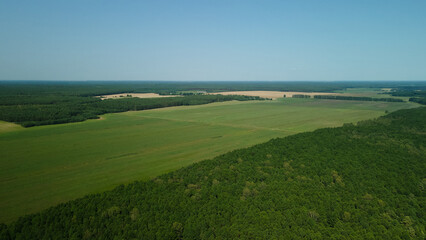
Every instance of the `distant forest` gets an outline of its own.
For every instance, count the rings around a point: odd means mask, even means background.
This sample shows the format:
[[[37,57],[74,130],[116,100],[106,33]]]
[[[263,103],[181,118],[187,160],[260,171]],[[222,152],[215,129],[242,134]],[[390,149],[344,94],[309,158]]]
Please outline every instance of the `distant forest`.
[[[0,225],[0,239],[283,239],[425,239],[426,210],[426,106],[414,109],[396,111],[375,120],[362,121],[357,124],[347,124],[338,128],[328,128],[271,140],[266,143],[228,153],[158,177],[148,182],[137,182],[102,193],[91,195],[50,208],[37,214],[28,215],[9,225]]]
[[[163,81],[69,81],[0,81],[0,96],[27,95],[42,94],[48,94],[72,96],[93,96],[120,93],[131,93],[135,92],[142,93],[157,93],[165,95],[174,95],[180,91],[189,91],[193,90],[210,92],[231,91],[251,91],[255,90],[274,91],[289,91],[312,92],[331,92],[348,88],[416,88],[421,87],[426,88],[426,82],[392,81],[342,81],[328,82],[312,81],[308,82],[294,81],[281,82],[273,81],[228,81],[224,82],[218,81],[181,82]]]
[[[423,87],[419,86],[414,86],[416,87],[401,87],[399,88],[395,91],[391,93],[394,96],[401,96],[410,97],[409,100],[409,101],[414,102],[416,102],[420,104],[426,105],[426,88],[424,85]]]
[[[190,91],[201,91],[212,92],[244,90],[263,90],[286,91],[317,92],[330,92],[352,87],[393,87],[399,90],[392,93],[396,96],[414,96],[409,100],[423,104],[426,102],[424,92],[417,92],[417,88],[426,88],[426,83],[422,82],[299,82],[148,82],[132,82],[128,81],[112,82],[103,81],[81,82],[18,81],[0,81],[0,120],[17,123],[25,127],[83,121],[89,119],[96,119],[100,114],[137,110],[151,109],[172,106],[204,104],[214,102],[237,100],[242,101],[263,99],[256,97],[234,96],[213,96],[191,95]],[[128,98],[109,100],[101,100],[95,96],[120,93],[135,93],[156,93],[164,95],[177,94],[185,97],[149,99]],[[305,97],[305,95],[295,95],[294,97]],[[388,97],[382,101],[391,101]],[[356,100],[372,100],[370,99],[352,99]],[[415,84],[416,88],[409,86]]]

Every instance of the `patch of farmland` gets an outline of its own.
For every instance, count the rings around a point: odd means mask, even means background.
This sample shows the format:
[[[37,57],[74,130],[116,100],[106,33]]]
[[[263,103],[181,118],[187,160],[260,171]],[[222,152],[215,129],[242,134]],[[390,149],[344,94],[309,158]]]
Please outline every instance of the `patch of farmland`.
[[[146,98],[153,98],[172,97],[178,97],[181,95],[161,95],[157,93],[121,93],[119,94],[114,94],[98,96],[96,96],[102,99],[102,100],[107,99],[117,99],[125,97],[129,97]]]
[[[3,133],[10,132],[18,130],[23,129],[23,127],[17,124],[8,122],[0,121],[0,134]]]

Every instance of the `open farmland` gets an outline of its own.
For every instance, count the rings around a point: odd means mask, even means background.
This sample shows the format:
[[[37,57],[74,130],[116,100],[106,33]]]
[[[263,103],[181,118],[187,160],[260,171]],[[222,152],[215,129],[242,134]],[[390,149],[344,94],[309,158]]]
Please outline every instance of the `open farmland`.
[[[343,90],[336,90],[335,93],[336,94],[344,96],[364,97],[381,98],[396,98],[401,99],[405,101],[409,101],[409,97],[405,97],[395,96],[391,95],[390,89],[388,88],[347,88]]]
[[[1,211],[0,222],[9,222],[24,214],[35,212],[53,205],[91,193],[104,191],[120,184],[151,178],[198,161],[216,156],[234,149],[250,146],[277,137],[281,137],[301,132],[314,130],[318,128],[340,126],[345,123],[369,119],[384,115],[385,111],[390,111],[417,106],[412,103],[367,102],[303,99],[281,99],[273,101],[224,102],[205,105],[173,107],[169,108],[104,115],[102,120],[93,120],[77,123],[36,127],[17,131],[4,132],[0,134],[0,177],[0,205]]]
[[[120,94],[113,94],[98,96],[99,97],[103,100],[106,99],[115,99],[125,97],[129,97],[146,98],[152,98],[171,97],[176,97],[180,95],[161,95],[157,93],[122,93]]]
[[[309,95],[312,99],[316,95],[327,95],[346,96],[361,97],[384,98],[397,98],[405,100],[403,101],[408,101],[408,97],[402,98],[404,97],[395,97],[389,94],[390,90],[389,88],[346,88],[343,90],[337,90],[333,92],[306,92],[284,91],[234,91],[222,92],[210,93],[210,94],[233,95],[258,96],[263,98],[267,98],[276,99],[281,98],[285,95],[287,97],[293,97],[293,95]]]

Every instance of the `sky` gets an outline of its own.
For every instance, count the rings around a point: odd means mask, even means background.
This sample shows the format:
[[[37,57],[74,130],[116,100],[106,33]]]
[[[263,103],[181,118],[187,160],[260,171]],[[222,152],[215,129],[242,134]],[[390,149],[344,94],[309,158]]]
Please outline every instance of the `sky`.
[[[0,0],[0,80],[185,80],[194,81],[217,80],[281,81],[316,80],[326,81],[347,80],[426,80],[426,0],[356,0],[352,1],[312,0],[277,1],[225,0],[204,0],[190,1],[184,0],[120,1],[96,0],[48,1]]]

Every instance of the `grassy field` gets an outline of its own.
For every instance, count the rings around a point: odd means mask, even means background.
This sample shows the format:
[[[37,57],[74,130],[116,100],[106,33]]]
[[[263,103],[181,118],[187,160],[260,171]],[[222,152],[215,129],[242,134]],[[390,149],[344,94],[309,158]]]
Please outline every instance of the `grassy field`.
[[[274,101],[227,102],[193,106],[184,106],[152,110],[103,115],[102,120],[91,120],[83,122],[21,129],[8,123],[0,122],[0,222],[9,222],[24,214],[35,212],[53,205],[85,195],[110,189],[117,185],[137,180],[145,180],[203,159],[211,158],[234,149],[250,146],[274,138],[325,127],[333,127],[348,123],[377,117],[394,110],[416,106],[410,103],[365,102],[305,99],[281,99]]]
[[[7,132],[11,132],[19,130],[24,129],[23,127],[17,124],[1,121],[0,122],[0,134],[3,133]]]
[[[376,88],[346,88],[348,89],[338,91],[334,91],[337,93],[341,93],[346,96],[364,97],[381,98],[394,98],[401,99],[405,101],[408,101],[410,97],[405,97],[393,96],[388,93],[390,92],[386,90],[388,89]]]

